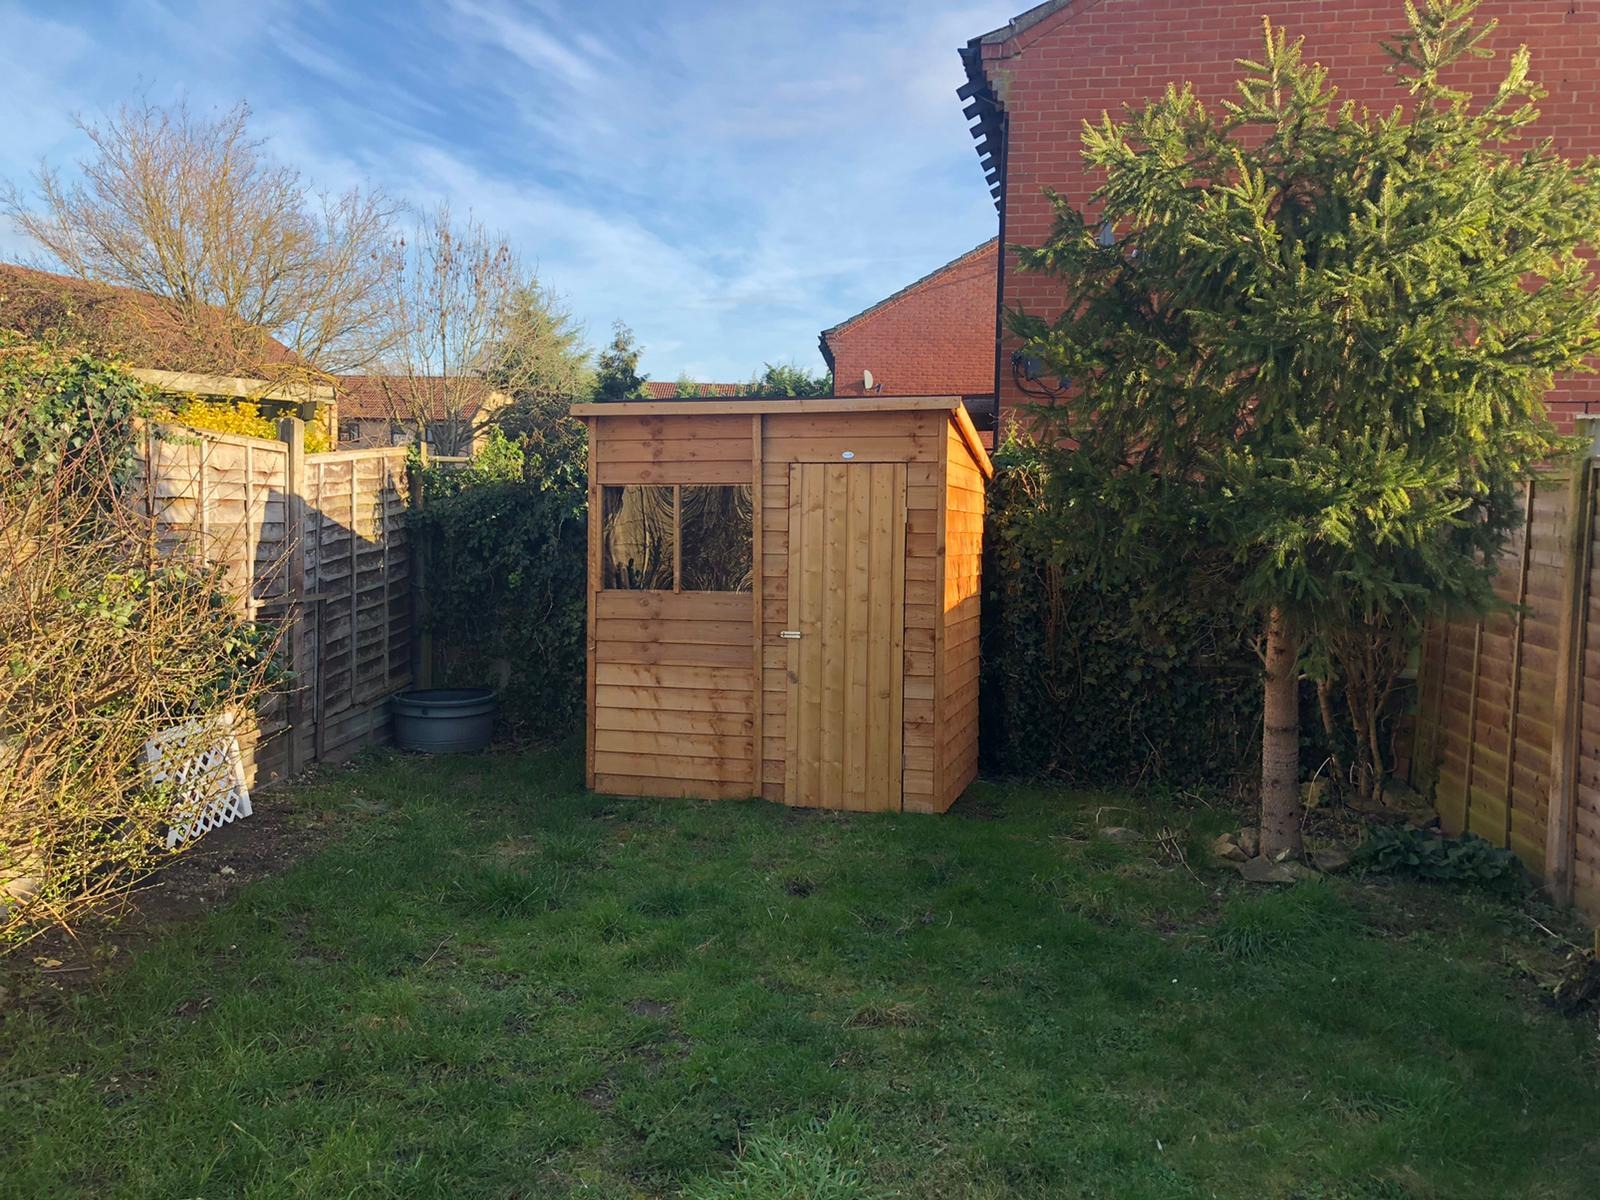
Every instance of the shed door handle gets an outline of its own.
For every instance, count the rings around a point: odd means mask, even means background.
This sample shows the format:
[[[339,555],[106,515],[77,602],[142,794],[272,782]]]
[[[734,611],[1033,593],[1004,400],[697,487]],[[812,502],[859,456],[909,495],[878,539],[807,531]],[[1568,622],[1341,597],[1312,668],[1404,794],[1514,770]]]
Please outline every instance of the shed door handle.
[[[800,631],[796,630],[785,630],[779,632],[779,637],[785,639],[800,639],[802,635]]]

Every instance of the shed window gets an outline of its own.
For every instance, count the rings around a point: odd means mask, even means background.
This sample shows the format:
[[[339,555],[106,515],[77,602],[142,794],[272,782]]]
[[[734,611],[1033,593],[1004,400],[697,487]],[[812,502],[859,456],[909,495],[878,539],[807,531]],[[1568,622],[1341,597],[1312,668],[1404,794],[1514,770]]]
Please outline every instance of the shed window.
[[[606,589],[629,590],[673,590],[675,553],[675,489],[670,486],[632,485],[603,488],[603,585]]]
[[[750,486],[714,485],[683,485],[680,492],[680,534],[682,547],[679,589],[687,591],[749,592],[752,587],[752,495]]]
[[[752,543],[753,513],[751,487],[727,485],[627,485],[602,488],[602,588],[613,590],[748,592],[752,586]]]

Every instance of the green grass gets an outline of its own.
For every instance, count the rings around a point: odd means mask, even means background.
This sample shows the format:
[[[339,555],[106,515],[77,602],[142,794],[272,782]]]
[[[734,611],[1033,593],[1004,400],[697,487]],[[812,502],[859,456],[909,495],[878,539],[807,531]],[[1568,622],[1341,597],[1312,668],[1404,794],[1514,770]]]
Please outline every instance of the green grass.
[[[1051,1196],[1345,1198],[1592,1197],[1600,1193],[1600,1069],[1593,1022],[1562,1021],[1539,1004],[1514,965],[1545,953],[1514,909],[1464,892],[1341,881],[1264,891],[1198,865],[1199,880],[1147,842],[1113,843],[1091,836],[1100,809],[1107,824],[1183,829],[1198,853],[1227,817],[1136,798],[982,785],[947,818],[805,814],[767,805],[624,801],[583,795],[570,755],[446,760],[387,758],[278,798],[345,832],[317,857],[279,877],[247,886],[227,909],[170,933],[54,1013],[11,1016],[0,1030],[0,1195],[7,1197],[605,1197],[683,1195],[708,1200]]]

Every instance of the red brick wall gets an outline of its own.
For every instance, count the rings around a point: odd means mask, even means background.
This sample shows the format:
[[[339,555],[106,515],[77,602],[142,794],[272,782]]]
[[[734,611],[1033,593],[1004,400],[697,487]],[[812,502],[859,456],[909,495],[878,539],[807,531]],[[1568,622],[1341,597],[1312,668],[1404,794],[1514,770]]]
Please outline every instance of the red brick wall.
[[[1155,96],[1171,81],[1190,82],[1210,101],[1231,94],[1237,57],[1258,57],[1262,15],[1293,36],[1305,35],[1305,58],[1324,64],[1342,97],[1388,109],[1400,100],[1399,89],[1385,71],[1388,61],[1378,43],[1404,27],[1401,0],[1080,0],[1068,9],[1003,44],[985,47],[985,72],[1010,115],[1004,243],[1038,246],[1049,234],[1052,214],[1040,190],[1050,185],[1078,204],[1086,200],[1096,182],[1081,163],[1081,122]],[[1539,133],[1552,137],[1561,152],[1577,160],[1600,151],[1600,0],[1485,0],[1478,16],[1501,20],[1491,43],[1497,56],[1469,63],[1451,80],[1484,94],[1502,78],[1511,51],[1524,42],[1532,51],[1532,74],[1547,90]],[[1011,256],[1004,281],[1004,304],[1048,315],[1059,305],[1060,284],[1046,277],[1018,274]],[[1558,423],[1569,425],[1572,411],[1600,410],[1600,382],[1593,376],[1560,382],[1551,399]],[[1001,381],[1002,410],[1021,401],[1007,361]]]
[[[994,388],[995,328],[997,281],[996,245],[991,241],[920,281],[875,308],[824,334],[834,357],[834,393],[839,396],[864,395],[863,372],[870,369],[880,395],[959,395],[992,394]]]

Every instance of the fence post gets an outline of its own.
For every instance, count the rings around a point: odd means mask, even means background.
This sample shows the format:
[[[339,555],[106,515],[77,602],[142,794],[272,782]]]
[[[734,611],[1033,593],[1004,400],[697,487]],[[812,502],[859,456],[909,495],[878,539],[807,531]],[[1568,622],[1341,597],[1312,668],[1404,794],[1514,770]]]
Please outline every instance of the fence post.
[[[1508,703],[1508,732],[1502,790],[1504,805],[1503,845],[1511,848],[1513,829],[1516,754],[1522,713],[1520,698],[1523,655],[1526,632],[1526,612],[1529,572],[1531,560],[1532,526],[1536,482],[1531,478],[1526,482],[1521,526],[1522,542],[1519,559],[1516,598],[1517,609],[1513,625]]]
[[[1567,530],[1563,558],[1564,574],[1556,669],[1550,782],[1546,824],[1545,885],[1556,905],[1568,905],[1572,898],[1572,869],[1583,670],[1582,664],[1594,500],[1594,441],[1589,446],[1574,458],[1567,500]]]
[[[287,775],[293,778],[307,765],[301,749],[308,730],[309,690],[303,677],[307,658],[305,641],[305,422],[295,416],[278,421],[278,439],[286,444],[285,492],[284,496],[287,552],[287,620],[288,660],[296,678],[286,697],[288,710]]]
[[[413,621],[413,671],[414,687],[429,688],[433,682],[434,651],[432,634],[429,625],[428,583],[429,549],[427,540],[413,533],[408,539],[411,555],[410,571]],[[425,440],[419,440],[417,457],[407,462],[408,504],[413,511],[420,512],[425,508],[425,492],[424,479],[429,460],[429,450]]]

